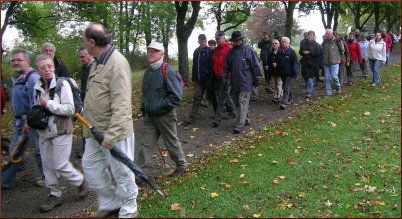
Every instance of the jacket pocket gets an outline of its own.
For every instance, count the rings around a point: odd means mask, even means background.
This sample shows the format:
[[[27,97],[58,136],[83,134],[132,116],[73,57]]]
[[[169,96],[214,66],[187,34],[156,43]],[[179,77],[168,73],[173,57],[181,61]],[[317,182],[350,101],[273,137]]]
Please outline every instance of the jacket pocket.
[[[57,134],[60,135],[71,133],[73,132],[73,126],[72,121],[70,117],[62,116],[57,116],[56,120]]]

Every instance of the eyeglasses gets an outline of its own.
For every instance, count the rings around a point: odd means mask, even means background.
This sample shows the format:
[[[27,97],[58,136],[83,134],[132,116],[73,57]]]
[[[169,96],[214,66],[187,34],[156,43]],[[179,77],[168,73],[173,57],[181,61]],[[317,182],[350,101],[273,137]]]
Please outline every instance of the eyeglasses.
[[[50,69],[54,67],[53,65],[47,64],[49,65],[45,65],[39,66],[39,69],[42,70]]]
[[[12,63],[17,62],[19,62],[17,63],[22,62],[27,60],[17,59],[11,59],[10,62]]]

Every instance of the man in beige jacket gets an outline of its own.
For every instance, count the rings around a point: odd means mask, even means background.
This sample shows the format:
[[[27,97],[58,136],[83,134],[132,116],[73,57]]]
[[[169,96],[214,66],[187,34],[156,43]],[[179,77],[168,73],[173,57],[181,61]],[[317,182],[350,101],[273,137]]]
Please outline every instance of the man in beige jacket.
[[[83,170],[90,187],[97,193],[98,203],[98,211],[91,215],[92,218],[102,218],[110,216],[118,212],[120,218],[136,217],[138,213],[136,199],[138,192],[134,174],[129,168],[112,157],[110,151],[114,146],[123,151],[130,159],[134,160],[134,134],[132,117],[131,86],[131,70],[126,58],[111,45],[111,34],[106,28],[99,24],[90,24],[85,30],[83,34],[83,47],[86,48],[90,55],[96,57],[96,61],[92,65],[88,79],[83,115],[91,124],[104,134],[104,140],[100,145],[94,138],[89,129],[84,128],[84,136],[86,140],[85,150],[82,161]],[[109,165],[117,186],[113,185],[111,176],[108,170]]]

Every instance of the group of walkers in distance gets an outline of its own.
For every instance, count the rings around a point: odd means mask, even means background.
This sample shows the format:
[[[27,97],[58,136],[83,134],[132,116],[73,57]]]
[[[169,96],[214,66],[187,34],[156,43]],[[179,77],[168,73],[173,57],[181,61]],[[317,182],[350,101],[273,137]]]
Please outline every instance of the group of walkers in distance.
[[[138,186],[145,185],[128,167],[113,158],[110,151],[114,147],[123,151],[133,162],[135,141],[132,114],[132,72],[128,61],[111,43],[112,37],[110,32],[101,24],[90,24],[84,31],[82,35],[83,46],[78,52],[79,61],[83,64],[80,74],[80,89],[84,108],[81,113],[85,119],[102,133],[104,137],[102,143],[96,140],[90,129],[84,127],[83,133],[82,164],[83,173],[77,170],[69,160],[72,149],[73,117],[76,108],[73,89],[76,84],[67,82],[69,74],[65,64],[55,56],[56,48],[52,43],[45,43],[42,48],[42,53],[35,58],[36,70],[31,67],[29,54],[26,50],[18,48],[11,52],[11,60],[15,73],[12,78],[11,95],[11,107],[14,115],[10,151],[19,144],[14,157],[22,157],[29,141],[34,146],[37,166],[41,177],[37,179],[36,185],[49,188],[49,195],[46,202],[39,206],[40,212],[47,212],[63,204],[62,191],[59,185],[60,177],[78,188],[78,197],[85,198],[91,189],[97,194],[98,210],[89,216],[95,218],[107,217],[116,214],[125,218],[138,216],[137,202]],[[354,72],[360,67],[364,77],[368,77],[368,64],[373,72],[372,86],[376,86],[380,82],[379,71],[380,65],[387,63],[393,41],[385,30],[377,33],[373,39],[357,30],[348,34],[347,39],[327,28],[322,45],[317,43],[314,31],[307,32],[304,39],[300,42],[300,63],[288,37],[271,37],[266,31],[258,45],[261,50],[260,57],[245,41],[240,31],[234,31],[228,41],[224,32],[216,31],[215,40],[207,41],[206,34],[200,34],[198,38],[199,47],[193,52],[192,84],[194,89],[193,104],[185,123],[190,124],[195,122],[205,92],[208,100],[213,108],[213,127],[219,127],[225,107],[229,118],[238,118],[233,133],[243,133],[245,126],[250,125],[249,104],[255,99],[263,71],[266,84],[265,90],[273,95],[272,102],[279,104],[280,110],[284,110],[293,102],[291,85],[301,69],[301,74],[306,82],[306,98],[312,97],[315,84],[323,79],[319,71],[323,71],[327,98],[332,95],[331,79],[335,86],[336,93],[340,94],[343,82],[352,85]],[[170,64],[163,62],[165,48],[162,43],[152,41],[147,47],[147,56],[148,66],[143,77],[141,110],[143,118],[144,132],[142,136],[144,144],[140,146],[137,163],[148,175],[151,171],[151,159],[160,135],[172,159],[177,167],[169,176],[173,177],[187,172],[187,162],[177,134],[177,116],[175,108],[180,104],[183,94],[183,83],[180,75]],[[31,108],[40,105],[49,112],[46,129],[35,129],[29,126],[27,121]],[[2,168],[1,185],[2,190],[12,189],[20,163],[10,162]],[[2,94],[2,113],[4,113],[3,98]]]

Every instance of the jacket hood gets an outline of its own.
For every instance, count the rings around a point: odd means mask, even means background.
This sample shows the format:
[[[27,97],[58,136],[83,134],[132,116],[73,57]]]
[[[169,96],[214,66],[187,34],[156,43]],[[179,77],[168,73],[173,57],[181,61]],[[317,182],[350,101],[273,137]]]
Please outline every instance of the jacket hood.
[[[220,47],[224,47],[229,46],[229,42],[228,41],[224,41],[226,42],[217,46]]]

